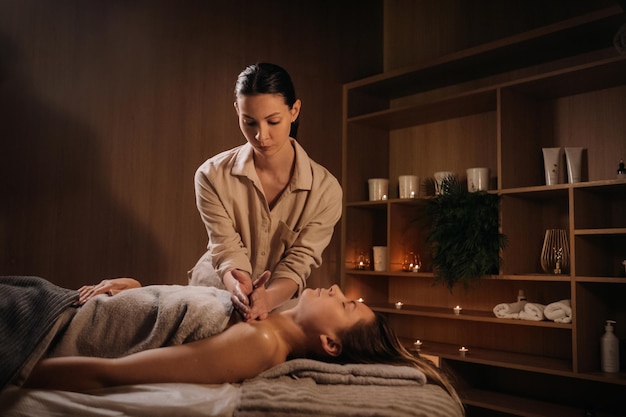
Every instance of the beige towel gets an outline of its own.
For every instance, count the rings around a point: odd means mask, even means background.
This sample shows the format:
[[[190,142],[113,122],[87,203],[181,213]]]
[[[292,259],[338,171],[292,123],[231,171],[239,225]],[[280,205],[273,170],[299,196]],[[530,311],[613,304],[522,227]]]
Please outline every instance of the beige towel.
[[[519,319],[519,314],[522,310],[527,302],[525,301],[520,301],[513,303],[501,303],[496,305],[493,309],[493,311],[496,317],[501,318],[515,319]]]
[[[571,323],[572,319],[572,314],[571,303],[569,299],[565,299],[560,301],[552,303],[547,305],[544,311],[544,314],[547,319],[559,323]]]

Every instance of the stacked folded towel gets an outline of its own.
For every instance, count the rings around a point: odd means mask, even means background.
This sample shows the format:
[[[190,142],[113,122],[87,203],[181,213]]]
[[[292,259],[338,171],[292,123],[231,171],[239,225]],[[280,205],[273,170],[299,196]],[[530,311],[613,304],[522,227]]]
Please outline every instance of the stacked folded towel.
[[[520,301],[513,303],[501,303],[496,305],[493,309],[495,316],[499,318],[518,319],[536,321],[541,321],[545,319],[551,320],[558,323],[571,323],[572,319],[572,312],[569,298],[546,305],[524,301]]]
[[[569,299],[565,299],[557,302],[552,303],[547,305],[544,311],[544,314],[547,319],[554,321],[558,323],[571,323],[572,317],[571,303]]]
[[[500,318],[519,319],[519,313],[523,310],[524,306],[527,302],[525,301],[521,301],[513,303],[501,303],[497,305],[492,309],[496,317]]]
[[[545,305],[537,303],[533,303],[527,302],[524,307],[524,310],[519,313],[519,318],[525,320],[540,321],[544,320],[545,316],[544,315]]]

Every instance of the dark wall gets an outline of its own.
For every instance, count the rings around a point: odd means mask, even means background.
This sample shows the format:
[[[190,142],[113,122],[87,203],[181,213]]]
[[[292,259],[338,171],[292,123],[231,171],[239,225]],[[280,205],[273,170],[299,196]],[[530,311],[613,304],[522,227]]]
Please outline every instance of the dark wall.
[[[321,1],[249,0],[191,1],[3,0],[0,9],[0,274],[40,275],[69,288],[113,276],[134,276],[144,283],[186,283],[186,272],[206,247],[206,233],[195,207],[192,178],[196,168],[209,156],[245,142],[237,126],[232,94],[235,76],[245,65],[258,61],[272,61],[285,67],[292,75],[303,103],[299,140],[313,158],[341,177],[341,83],[382,71],[382,0]],[[311,277],[311,285],[328,285],[338,280],[339,231],[324,255],[324,266]]]

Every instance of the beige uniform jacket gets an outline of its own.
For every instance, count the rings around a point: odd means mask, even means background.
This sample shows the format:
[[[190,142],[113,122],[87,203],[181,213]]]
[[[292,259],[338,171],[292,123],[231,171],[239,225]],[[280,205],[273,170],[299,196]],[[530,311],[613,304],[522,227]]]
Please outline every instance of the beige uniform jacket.
[[[249,272],[254,280],[265,270],[273,271],[271,279],[288,278],[298,283],[298,296],[304,288],[312,268],[322,264],[322,253],[329,243],[342,209],[342,190],[336,178],[323,167],[310,159],[304,149],[292,138],[296,157],[295,170],[290,183],[271,210],[267,202],[253,163],[253,147],[248,143],[210,158],[199,167],[195,175],[196,203],[208,234],[208,250],[195,267],[197,274],[218,274],[220,282],[226,272],[235,268]]]

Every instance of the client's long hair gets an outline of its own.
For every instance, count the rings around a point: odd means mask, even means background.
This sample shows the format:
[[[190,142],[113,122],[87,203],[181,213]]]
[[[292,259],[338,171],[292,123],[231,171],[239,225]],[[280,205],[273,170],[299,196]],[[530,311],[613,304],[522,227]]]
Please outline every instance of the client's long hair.
[[[454,387],[446,375],[445,375],[428,360],[412,354],[402,345],[385,316],[379,313],[375,313],[375,320],[371,322],[362,321],[338,334],[343,346],[341,354],[332,360],[341,363],[353,363],[372,364],[381,363],[393,365],[400,365],[413,367],[423,372],[429,382],[438,385],[448,392],[451,397],[458,403],[462,411],[465,411],[462,402]]]

